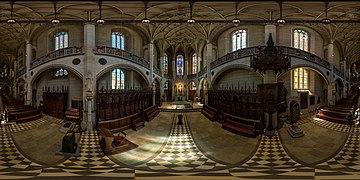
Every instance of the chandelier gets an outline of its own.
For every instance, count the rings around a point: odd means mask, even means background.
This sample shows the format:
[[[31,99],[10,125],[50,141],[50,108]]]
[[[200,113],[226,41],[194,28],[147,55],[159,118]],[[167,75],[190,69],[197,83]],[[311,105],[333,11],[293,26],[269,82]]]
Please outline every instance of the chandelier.
[[[267,46],[262,47],[257,55],[252,55],[250,65],[255,71],[259,70],[259,72],[265,73],[267,69],[268,70],[274,70],[276,75],[279,72],[286,71],[290,66],[290,57],[287,56],[283,54],[281,50],[278,49],[278,47],[274,46],[274,42],[273,42],[271,33],[270,32],[269,38],[267,42]]]

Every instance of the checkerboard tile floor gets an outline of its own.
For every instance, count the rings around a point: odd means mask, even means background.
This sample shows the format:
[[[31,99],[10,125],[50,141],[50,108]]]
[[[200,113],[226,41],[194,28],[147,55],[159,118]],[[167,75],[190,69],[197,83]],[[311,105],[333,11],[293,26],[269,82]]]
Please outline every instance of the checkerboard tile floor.
[[[12,139],[9,135],[7,130],[6,127],[0,127],[0,148],[1,146],[0,153],[0,179],[10,179],[8,178],[3,178],[5,177],[14,175],[24,177],[22,178],[35,176],[41,172],[41,168],[42,166],[38,164],[31,161],[22,155],[17,149]]]
[[[349,132],[349,131],[353,125],[351,126],[349,126],[345,124],[336,123],[321,119],[314,116],[311,122],[313,123],[329,129],[336,131],[345,132]]]
[[[176,118],[173,119],[173,123],[171,133],[167,143],[161,152],[153,159],[146,164],[149,168],[154,170],[173,171],[187,171],[208,170],[221,167],[224,167],[224,165],[215,162],[207,158],[204,154],[199,151],[192,138],[186,116],[182,116],[185,118],[183,125],[177,125]]]
[[[20,132],[31,129],[35,128],[44,124],[48,123],[49,121],[43,118],[41,118],[39,119],[33,120],[28,122],[20,123],[15,123],[7,124],[7,125],[9,128],[10,132],[15,133]]]

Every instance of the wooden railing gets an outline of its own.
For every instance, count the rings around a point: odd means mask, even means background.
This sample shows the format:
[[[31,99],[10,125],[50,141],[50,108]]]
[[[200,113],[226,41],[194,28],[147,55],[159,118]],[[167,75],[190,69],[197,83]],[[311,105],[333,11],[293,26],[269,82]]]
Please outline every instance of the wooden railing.
[[[144,67],[148,69],[150,68],[150,63],[146,60],[142,58],[127,51],[116,48],[104,46],[96,46],[95,50],[94,48],[94,53],[97,54],[109,55],[122,58],[135,63]]]
[[[330,70],[330,63],[323,59],[313,54],[303,50],[290,47],[280,46],[276,46],[277,48],[283,52],[283,54],[288,55],[295,57],[297,57],[308,61],[319,65],[325,68]],[[255,46],[257,47],[252,47],[241,49],[238,50],[227,54],[223,56],[212,62],[211,63],[211,69],[213,69],[219,66],[237,59],[246,57],[254,55],[259,53],[259,51],[265,46]],[[200,72],[199,75],[200,77]]]
[[[30,69],[32,69],[39,66],[43,64],[59,58],[68,56],[73,55],[75,55],[84,54],[82,45],[81,47],[76,47],[76,46],[74,47],[70,47],[64,48],[54,51],[50,52],[47,54],[38,58],[34,59],[30,64]]]

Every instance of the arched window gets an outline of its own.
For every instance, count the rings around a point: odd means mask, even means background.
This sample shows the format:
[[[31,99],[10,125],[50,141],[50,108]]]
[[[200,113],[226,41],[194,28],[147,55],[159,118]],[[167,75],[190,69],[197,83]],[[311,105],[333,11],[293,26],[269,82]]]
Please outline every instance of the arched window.
[[[293,47],[296,48],[306,51],[309,51],[309,36],[308,32],[305,31],[301,29],[295,29],[293,32]]]
[[[125,89],[125,79],[124,72],[120,69],[114,69],[112,72],[112,89]]]
[[[192,56],[192,74],[196,74],[198,71],[198,56],[195,52]]]
[[[63,77],[68,75],[68,71],[65,69],[62,68],[58,69],[55,73],[55,77]]]
[[[191,81],[193,82],[190,82],[190,90],[196,90],[196,86],[195,82]]]
[[[163,59],[163,70],[164,74],[168,74],[168,55],[165,53],[164,52]]]
[[[124,35],[120,32],[112,32],[112,47],[115,48],[124,50]]]
[[[55,50],[58,50],[63,48],[67,48],[68,46],[68,32],[63,32],[65,31],[61,32],[60,32],[55,35]]]
[[[246,48],[247,40],[247,34],[246,30],[238,30],[232,34],[232,51],[234,51],[244,48]]]
[[[178,55],[177,58],[177,64],[176,62],[177,66],[177,75],[183,75],[184,73],[184,59],[182,55]]]
[[[305,90],[308,89],[308,70],[307,70],[304,68],[298,68],[294,69],[293,77],[294,89],[301,89]]]

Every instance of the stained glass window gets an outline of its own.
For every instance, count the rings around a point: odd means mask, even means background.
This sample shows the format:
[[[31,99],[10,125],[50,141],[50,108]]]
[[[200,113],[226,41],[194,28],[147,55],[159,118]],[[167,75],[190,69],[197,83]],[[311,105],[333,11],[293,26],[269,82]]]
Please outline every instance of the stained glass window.
[[[192,74],[196,74],[198,71],[198,57],[196,53],[195,52],[192,56]]]
[[[294,70],[293,77],[294,89],[308,89],[308,71],[304,68],[298,68]]]
[[[177,75],[183,75],[184,73],[184,59],[182,55],[178,55],[177,58],[177,64],[176,62],[177,66]]]
[[[62,68],[58,69],[55,73],[55,77],[60,77],[67,76],[68,75],[68,71],[65,69]]]
[[[124,37],[122,33],[120,32],[112,32],[112,47],[115,48],[124,50]]]
[[[309,51],[309,34],[305,31],[301,29],[295,29],[293,33],[293,44],[294,48],[297,48],[305,51]]]
[[[114,69],[112,72],[112,80],[111,78],[112,82],[112,89],[125,89],[125,79],[124,72],[120,69]]]
[[[56,50],[68,47],[68,33],[66,32],[60,32],[56,34],[55,37],[55,50]]]
[[[232,36],[232,50],[234,51],[244,48],[246,48],[247,40],[247,34],[246,30],[239,30],[235,32],[234,32]]]
[[[168,74],[168,55],[165,53],[163,56],[163,70],[164,74]]]
[[[191,81],[193,82],[190,82],[190,90],[196,90],[196,86],[195,82]]]

